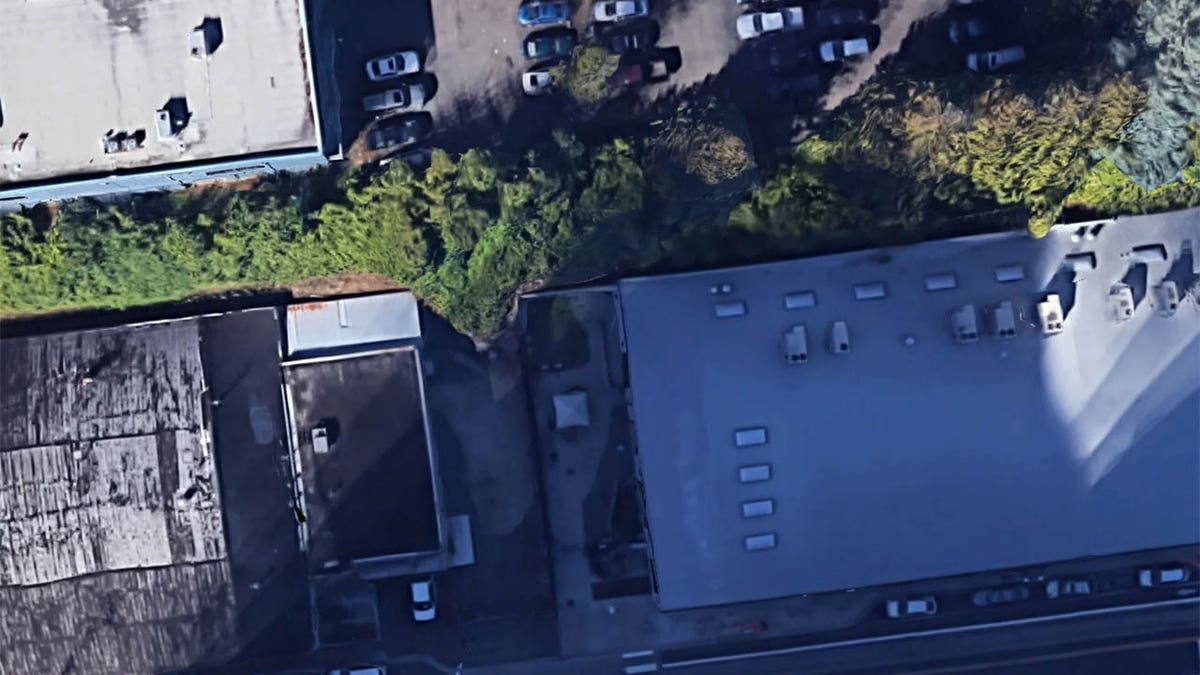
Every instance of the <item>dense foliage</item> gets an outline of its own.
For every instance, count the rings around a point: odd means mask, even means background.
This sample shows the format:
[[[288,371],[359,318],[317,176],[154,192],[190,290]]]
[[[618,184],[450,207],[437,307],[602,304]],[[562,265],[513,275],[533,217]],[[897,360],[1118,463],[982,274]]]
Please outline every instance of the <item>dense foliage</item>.
[[[1194,89],[1195,82],[1171,85],[1176,42],[1145,39],[1147,45],[1163,44],[1146,75],[1123,71],[1110,56],[1108,40],[1135,4],[1127,0],[1047,0],[1038,30],[1066,37],[1063,47],[1079,57],[1069,73],[1035,71],[1020,77],[993,78],[953,72],[925,74],[888,64],[815,135],[811,135],[763,180],[745,119],[730,106],[701,102],[685,106],[641,135],[586,146],[566,131],[520,155],[476,149],[457,156],[434,150],[430,167],[418,174],[402,162],[336,176],[328,172],[267,180],[246,191],[213,188],[139,197],[119,206],[82,201],[0,219],[0,311],[21,313],[73,307],[118,307],[172,300],[202,291],[279,285],[342,272],[379,273],[412,288],[459,329],[484,338],[501,326],[515,293],[544,281],[574,282],[621,270],[663,270],[894,243],[1024,224],[1038,235],[1065,210],[1086,218],[1200,205],[1200,124],[1171,92]],[[1157,174],[1178,173],[1176,181],[1151,191],[1122,174],[1141,156]],[[613,65],[598,59],[586,69],[592,85]],[[1160,146],[1148,130],[1170,127]],[[1177,0],[1147,0],[1169,8]],[[1166,103],[1175,113],[1153,112]],[[1065,20],[1081,24],[1063,32]]]

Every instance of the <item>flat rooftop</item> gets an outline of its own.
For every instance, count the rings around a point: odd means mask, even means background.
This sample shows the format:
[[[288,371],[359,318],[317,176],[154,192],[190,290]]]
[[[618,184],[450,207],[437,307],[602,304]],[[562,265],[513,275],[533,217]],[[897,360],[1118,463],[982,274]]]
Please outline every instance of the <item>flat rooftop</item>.
[[[1200,316],[1194,253],[1200,242],[1200,210],[1110,220],[1097,229],[1061,225],[1040,241],[1019,232],[948,240],[883,251],[870,251],[679,275],[632,279],[620,283],[637,447],[660,607],[670,610],[868,586],[1053,561],[1195,543],[1200,516]],[[1065,313],[1061,334],[1043,336],[1036,306],[1049,292],[1059,292]],[[978,338],[961,344],[952,329],[952,311],[973,304]],[[1110,293],[1120,282],[1129,285],[1136,307],[1127,320],[1118,321]],[[785,359],[785,332],[805,326],[807,359]],[[1164,279],[1176,281],[1182,301],[1168,317],[1154,288]],[[1002,301],[1012,302],[1015,336],[999,338],[993,312]],[[847,351],[835,354],[834,335],[834,322],[845,322]]]
[[[219,493],[202,414],[203,379],[196,320],[0,340],[0,588],[0,624],[13,629],[0,632],[0,672],[143,672],[189,666],[205,655],[219,653],[233,628],[233,608]],[[100,626],[79,618],[105,616]]]
[[[300,0],[107,0],[103,1],[41,0],[10,5],[0,28],[0,184],[48,180],[288,150],[313,149],[317,145]],[[155,112],[172,101],[185,103],[187,123],[174,139],[158,140]],[[207,21],[217,46],[206,60],[191,56],[191,31]],[[101,138],[110,131],[145,135],[139,148],[105,154]]]
[[[318,573],[328,563],[437,551],[441,545],[433,461],[428,441],[421,379],[416,349],[405,347],[356,355],[295,362],[284,365],[284,379],[293,443],[304,488],[304,512],[311,570]],[[316,454],[311,433],[319,426],[327,432],[328,452]]]

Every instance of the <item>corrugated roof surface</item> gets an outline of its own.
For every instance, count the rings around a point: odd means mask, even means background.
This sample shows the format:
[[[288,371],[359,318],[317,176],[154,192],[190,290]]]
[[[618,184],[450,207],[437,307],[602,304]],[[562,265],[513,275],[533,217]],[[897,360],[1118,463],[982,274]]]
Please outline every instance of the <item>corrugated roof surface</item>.
[[[0,673],[41,673],[68,670],[91,673],[138,673],[187,666],[216,645],[201,638],[231,633],[232,606],[215,469],[204,439],[201,396],[204,388],[196,320],[4,340],[0,342],[3,412],[0,431]]]
[[[1093,231],[1064,226],[1039,241],[1017,232],[723,270],[628,280],[620,283],[638,452],[661,607],[675,609],[860,587],[1065,559],[1195,543],[1200,515],[1200,314],[1191,253],[1200,242],[1200,210],[1119,219]],[[1035,305],[1048,293],[1060,294],[1066,314],[1063,333],[1043,338]],[[979,309],[979,336],[968,344],[956,343],[950,313],[969,303]],[[1108,295],[1119,282],[1132,285],[1138,305],[1130,319],[1118,322]],[[808,359],[787,363],[783,335],[797,325],[807,326]],[[1162,280],[1175,280],[1185,297],[1169,317],[1154,289]],[[999,338],[994,311],[1005,300],[1016,310],[1016,336]],[[1135,247],[1162,243],[1169,258],[1140,266],[1129,254]],[[1097,267],[1082,274],[1063,266],[1067,254],[1095,252]],[[773,514],[745,519],[740,507],[747,500],[774,499]],[[855,284],[885,281],[887,298],[856,300]],[[738,448],[735,433],[750,427],[766,428],[766,443]],[[929,292],[926,275],[955,273],[958,287]],[[769,479],[739,483],[739,467],[769,466]],[[1001,283],[995,269],[1016,263],[1024,265],[1024,279]],[[716,303],[745,302],[744,316],[714,317]],[[745,537],[776,534],[774,548],[746,551]],[[786,297],[812,290],[815,306],[788,309]],[[839,353],[830,342],[844,324],[848,350]]]
[[[417,304],[414,296],[408,292],[398,292],[352,298],[290,305],[287,309],[287,352],[289,356],[337,351],[349,347],[373,344],[394,343],[419,338],[421,334]]]

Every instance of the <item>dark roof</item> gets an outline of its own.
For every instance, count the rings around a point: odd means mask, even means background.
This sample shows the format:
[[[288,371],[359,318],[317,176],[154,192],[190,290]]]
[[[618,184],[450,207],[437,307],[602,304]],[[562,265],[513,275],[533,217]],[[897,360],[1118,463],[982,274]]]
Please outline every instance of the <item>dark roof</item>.
[[[204,437],[199,339],[195,320],[0,340],[3,385],[0,430],[0,521],[5,525],[0,550],[0,673],[55,672],[72,664],[80,672],[142,672],[189,665],[213,645],[191,637],[227,634],[231,606],[220,503],[212,458]]]
[[[441,542],[431,455],[427,440],[425,410],[415,349],[401,348],[366,355],[285,366],[285,375],[293,428],[298,445],[305,489],[305,512],[311,563],[318,570],[327,559],[341,561],[439,550]],[[317,425],[326,427],[331,450],[325,455],[315,455],[310,434]]]

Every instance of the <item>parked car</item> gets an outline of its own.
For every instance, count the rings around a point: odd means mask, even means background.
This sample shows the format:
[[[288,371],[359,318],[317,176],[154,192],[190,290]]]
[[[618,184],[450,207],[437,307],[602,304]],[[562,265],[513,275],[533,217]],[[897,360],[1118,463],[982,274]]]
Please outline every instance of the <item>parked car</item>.
[[[736,27],[738,37],[743,40],[757,38],[770,33],[786,30],[798,30],[804,27],[804,17],[802,7],[785,7],[777,10],[754,12],[741,15],[737,18]]]
[[[423,85],[419,83],[402,84],[395,88],[365,96],[363,100],[363,107],[366,112],[379,114],[421,107],[425,102],[425,90]]]
[[[387,675],[387,666],[359,666],[346,669],[336,669],[329,671],[329,675]]]
[[[953,18],[948,24],[948,37],[952,43],[959,44],[988,35],[990,31],[987,21],[979,17]]]
[[[1027,600],[1030,596],[1029,588],[1022,586],[1007,587],[979,590],[972,597],[973,605],[980,607],[1001,604],[1007,604]]]
[[[548,93],[553,89],[554,83],[554,76],[551,66],[539,66],[526,71],[522,76],[522,88],[524,93],[531,96],[539,96]]]
[[[1186,567],[1178,565],[1172,565],[1153,568],[1145,568],[1138,571],[1138,583],[1140,587],[1150,588],[1170,584],[1185,583],[1192,578],[1191,570]]]
[[[416,144],[427,136],[432,128],[432,117],[426,113],[400,115],[383,119],[367,132],[366,140],[368,148],[373,151],[401,149]]]
[[[365,67],[368,77],[372,81],[380,81],[415,73],[419,72],[421,68],[419,53],[410,50],[396,52],[373,58],[367,61]]]
[[[569,56],[572,50],[577,45],[577,36],[573,30],[566,28],[553,28],[535,32],[527,36],[523,43],[523,53],[527,59],[532,60]]]
[[[931,616],[936,614],[937,608],[936,598],[930,596],[898,600],[889,600],[886,604],[886,612],[888,617],[893,619],[917,616]]]
[[[600,23],[607,23],[621,21],[648,15],[648,5],[646,0],[602,0],[593,5],[593,20]]]
[[[413,605],[413,616],[415,621],[423,623],[434,620],[437,615],[435,588],[431,579],[411,582],[410,588]]]
[[[520,25],[526,27],[531,27],[565,23],[569,23],[571,14],[568,2],[561,0],[550,0],[544,1],[534,0],[520,5],[517,11],[517,20]]]
[[[650,82],[664,81],[681,67],[682,61],[680,51],[676,48],[658,50],[643,57],[636,61],[623,64],[607,79],[607,84],[613,88],[624,88]]]
[[[1045,589],[1047,598],[1052,599],[1071,596],[1088,595],[1093,591],[1089,580],[1085,579],[1051,579],[1046,582]]]
[[[995,71],[1022,62],[1025,58],[1025,49],[1021,46],[1013,46],[990,51],[972,52],[966,56],[966,64],[969,69],[982,73]]]
[[[865,37],[857,37],[845,39],[828,40],[821,43],[818,50],[822,60],[827,63],[832,63],[849,58],[865,55],[871,51],[870,41]]]
[[[868,23],[868,18],[865,11],[861,7],[846,6],[834,6],[818,9],[816,13],[816,26],[823,28],[829,28]]]
[[[602,33],[598,40],[604,46],[613,54],[624,54],[634,52],[643,51],[653,46],[659,39],[659,25],[649,18],[618,25]]]

